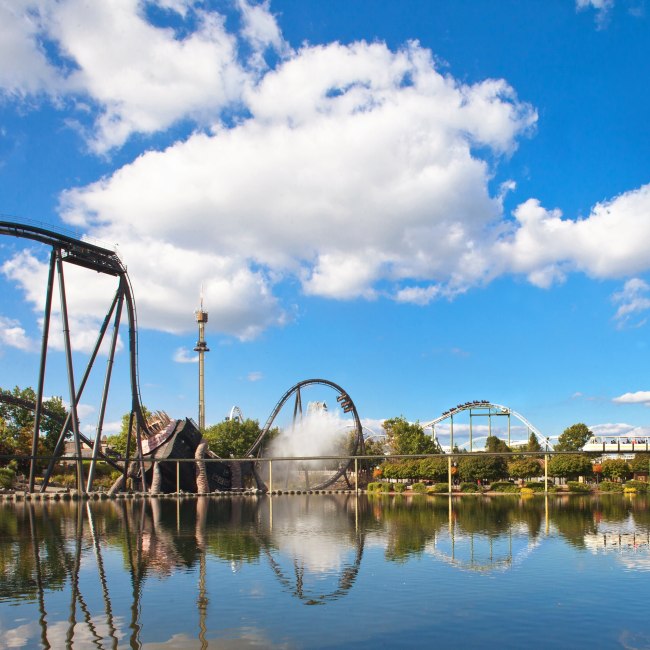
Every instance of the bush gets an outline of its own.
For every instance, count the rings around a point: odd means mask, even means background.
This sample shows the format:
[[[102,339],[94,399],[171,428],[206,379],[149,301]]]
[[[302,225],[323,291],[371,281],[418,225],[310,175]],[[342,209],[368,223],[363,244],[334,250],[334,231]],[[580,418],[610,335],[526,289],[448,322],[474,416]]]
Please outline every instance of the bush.
[[[495,482],[490,485],[490,490],[494,492],[515,493],[519,493],[519,487],[512,483],[503,481],[501,482]]]
[[[391,484],[382,482],[372,482],[368,484],[367,489],[368,492],[391,492]]]
[[[481,490],[477,484],[472,482],[462,482],[460,485],[460,492],[465,493],[472,493],[481,492]]]
[[[397,493],[402,493],[407,489],[407,485],[403,483],[394,483],[396,484],[392,484],[392,490]]]
[[[569,492],[574,493],[589,493],[591,490],[589,485],[575,481],[568,481],[567,484]]]
[[[7,489],[11,488],[13,484],[15,477],[15,471],[7,467],[3,467],[5,468],[0,468],[0,488]]]
[[[625,483],[625,488],[635,488],[637,492],[647,492],[649,487],[647,482],[636,480],[630,480]]]
[[[427,488],[427,493],[432,494],[449,493],[449,487],[448,483],[437,483]]]
[[[623,484],[609,481],[603,481],[598,485],[598,489],[602,492],[623,492]]]
[[[418,482],[413,484],[411,489],[414,493],[423,494],[427,492],[427,487],[424,483],[420,482]]]
[[[533,491],[534,492],[543,492],[545,488],[544,483],[545,482],[527,482],[524,487]],[[548,484],[549,488],[553,485],[549,480]]]

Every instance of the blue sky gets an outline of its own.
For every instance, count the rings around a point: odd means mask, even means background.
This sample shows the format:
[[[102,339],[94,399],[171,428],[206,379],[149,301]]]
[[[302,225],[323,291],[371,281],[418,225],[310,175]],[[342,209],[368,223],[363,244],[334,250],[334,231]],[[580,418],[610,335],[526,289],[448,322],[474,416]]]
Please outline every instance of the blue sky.
[[[322,377],[344,386],[369,424],[398,415],[427,422],[456,403],[486,398],[522,413],[549,437],[582,420],[599,432],[650,432],[650,386],[647,379],[650,245],[650,8],[644,0],[558,0],[542,3],[462,1],[276,1],[112,0],[101,3],[0,0],[0,212],[7,217],[62,227],[118,247],[134,285],[140,325],[140,376],[144,403],[176,417],[196,416],[197,370],[192,351],[197,336],[193,316],[202,286],[208,312],[207,423],[220,421],[234,404],[262,423],[284,391],[303,378]],[[5,237],[0,243],[0,386],[35,385],[47,251]],[[111,299],[110,283],[70,272],[73,340],[79,364]],[[108,415],[113,426],[130,406],[122,351]],[[67,394],[59,342],[55,340],[47,377],[47,394]],[[83,399],[83,425],[91,431],[102,372]]]

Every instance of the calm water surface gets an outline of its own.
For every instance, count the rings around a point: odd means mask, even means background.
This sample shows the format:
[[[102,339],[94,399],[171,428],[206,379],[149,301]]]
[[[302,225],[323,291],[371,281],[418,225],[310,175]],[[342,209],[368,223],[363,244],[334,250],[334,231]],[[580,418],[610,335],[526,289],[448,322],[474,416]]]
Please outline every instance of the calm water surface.
[[[482,648],[650,648],[648,601],[650,577],[650,505],[647,498],[616,495],[604,497],[372,497],[348,495],[274,496],[194,499],[0,504],[0,648],[339,648],[413,647]]]

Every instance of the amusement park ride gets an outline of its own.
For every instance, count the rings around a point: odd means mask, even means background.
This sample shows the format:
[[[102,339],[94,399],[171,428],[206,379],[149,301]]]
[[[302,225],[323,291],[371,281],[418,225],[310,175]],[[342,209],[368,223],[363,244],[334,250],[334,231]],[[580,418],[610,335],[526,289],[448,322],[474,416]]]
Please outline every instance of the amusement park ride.
[[[72,435],[77,488],[80,492],[92,491],[97,460],[101,460],[120,470],[121,476],[112,489],[122,490],[130,477],[144,491],[173,491],[200,492],[229,489],[232,484],[233,461],[219,458],[209,450],[202,435],[205,425],[205,408],[203,370],[204,353],[209,351],[203,334],[208,315],[202,304],[196,315],[200,335],[195,349],[199,354],[199,425],[189,418],[174,420],[159,412],[152,419],[145,416],[139,389],[137,315],[132,286],[125,266],[115,252],[101,246],[38,226],[10,221],[0,221],[0,234],[30,240],[50,247],[41,350],[35,402],[18,405],[35,411],[28,489],[32,493],[35,489],[41,419],[44,414],[43,397],[54,286],[57,280],[63,332],[69,412],[61,427],[57,443],[39,489],[45,491],[52,475],[54,465],[63,452],[65,439]],[[354,465],[352,457],[365,455],[363,428],[355,405],[348,393],[332,381],[314,378],[298,382],[280,398],[250,449],[237,467],[254,475],[259,490],[267,487],[256,460],[263,455],[268,436],[283,408],[292,404],[292,431],[309,413],[303,414],[303,391],[313,385],[334,392],[336,406],[348,424],[350,444],[345,459],[329,465],[328,475],[320,473],[318,483],[312,489],[323,489],[342,479],[349,483],[348,476]],[[66,263],[115,278],[117,286],[79,383],[74,368],[64,270]],[[128,324],[128,360],[131,400],[125,458],[118,461],[101,452],[101,442],[121,319],[125,310]],[[543,447],[552,449],[547,438],[520,414],[507,407],[483,399],[456,405],[423,425],[436,438],[436,427],[449,420],[450,443],[443,451],[454,453],[454,417],[469,411],[469,441],[459,446],[474,452],[474,418],[486,418],[491,436],[493,418],[507,417],[509,444],[511,416],[520,421],[536,436]],[[91,440],[80,431],[78,407],[111,322],[112,328],[95,437]],[[84,476],[82,445],[92,450],[88,474]],[[240,408],[234,406],[228,418],[243,420]],[[15,397],[0,393],[0,401],[17,401]]]

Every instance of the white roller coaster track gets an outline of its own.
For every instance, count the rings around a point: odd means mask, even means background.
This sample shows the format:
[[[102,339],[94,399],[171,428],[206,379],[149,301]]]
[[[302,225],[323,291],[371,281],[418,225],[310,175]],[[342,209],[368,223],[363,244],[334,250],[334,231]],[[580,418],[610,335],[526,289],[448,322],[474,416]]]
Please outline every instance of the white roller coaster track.
[[[436,425],[444,421],[461,412],[473,409],[492,409],[496,411],[500,411],[500,413],[495,413],[496,416],[503,415],[513,416],[528,428],[535,436],[540,444],[547,445],[550,450],[554,449],[550,443],[549,438],[545,436],[528,420],[522,415],[506,406],[490,403],[492,402],[481,402],[479,403],[468,403],[455,408],[433,420],[421,424],[423,429],[430,428],[434,430]]]

